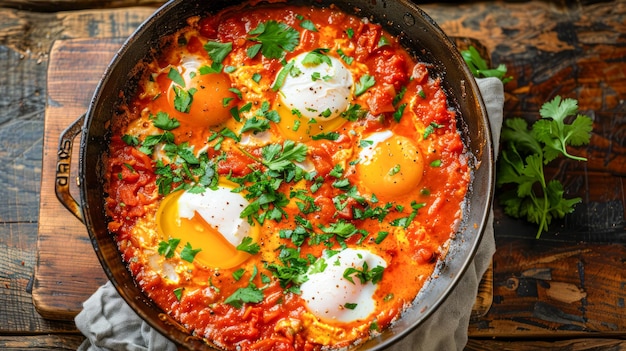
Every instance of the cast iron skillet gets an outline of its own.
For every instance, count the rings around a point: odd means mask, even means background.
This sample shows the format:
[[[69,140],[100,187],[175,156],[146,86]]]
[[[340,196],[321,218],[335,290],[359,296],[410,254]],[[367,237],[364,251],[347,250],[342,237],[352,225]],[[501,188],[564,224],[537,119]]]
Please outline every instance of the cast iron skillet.
[[[113,58],[95,92],[86,114],[75,121],[60,138],[56,188],[57,197],[69,210],[85,224],[95,251],[106,274],[126,302],[155,329],[181,346],[192,349],[212,350],[211,346],[192,336],[148,299],[135,284],[119,253],[115,242],[107,230],[107,220],[104,213],[103,178],[102,156],[108,151],[107,124],[119,102],[120,91],[128,92],[141,74],[133,69],[158,48],[159,39],[175,32],[186,25],[186,18],[196,15],[206,15],[237,3],[231,0],[174,0],[165,4],[138,28]],[[402,44],[422,61],[433,64],[431,74],[443,77],[443,86],[449,97],[449,103],[458,113],[458,123],[465,144],[473,155],[471,185],[465,202],[463,220],[454,238],[450,243],[448,254],[438,262],[435,273],[419,294],[411,308],[403,314],[402,318],[378,337],[367,342],[359,350],[378,350],[386,348],[412,331],[434,312],[445,299],[470,264],[481,239],[491,202],[494,178],[493,148],[486,111],[476,83],[455,46],[430,17],[408,0],[319,0],[311,1],[295,0],[287,2],[297,4],[308,3],[318,6],[326,6],[332,3],[349,13],[368,18],[381,25],[392,34],[400,37]],[[78,173],[80,200],[76,201],[69,192],[69,166],[73,141],[80,134],[79,168]]]

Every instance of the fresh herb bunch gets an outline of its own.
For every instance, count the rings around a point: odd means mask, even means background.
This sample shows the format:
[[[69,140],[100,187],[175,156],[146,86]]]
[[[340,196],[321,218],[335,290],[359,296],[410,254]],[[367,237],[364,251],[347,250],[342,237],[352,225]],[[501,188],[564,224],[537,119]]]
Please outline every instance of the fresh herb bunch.
[[[473,46],[469,46],[467,50],[461,51],[461,55],[468,66],[473,75],[478,78],[495,77],[499,79],[504,83],[506,83],[512,80],[511,76],[506,77],[507,69],[504,64],[497,65],[499,66],[495,68],[489,68],[487,63],[481,56],[477,49]]]
[[[516,218],[525,218],[528,222],[539,225],[536,238],[546,231],[553,218],[561,218],[574,211],[574,206],[582,200],[578,197],[569,199],[564,197],[564,189],[562,183],[555,179],[550,180],[546,179],[544,166],[561,156],[579,161],[586,161],[586,158],[572,155],[567,150],[567,146],[579,146],[589,144],[593,122],[590,117],[578,113],[578,100],[556,96],[554,99],[543,104],[539,112],[541,118],[530,125],[520,117],[505,119],[501,134],[501,147],[496,178],[496,186],[503,189],[500,200],[506,214]],[[490,69],[473,46],[461,53],[476,77],[497,77],[505,83],[511,78],[505,76],[507,69],[502,63],[495,69]]]
[[[561,156],[580,161],[586,161],[586,158],[572,155],[567,151],[567,146],[581,146],[589,143],[592,126],[592,121],[590,117],[578,114],[578,102],[574,99],[563,99],[559,95],[543,105],[539,111],[541,118],[529,127],[527,121],[518,117],[505,120],[501,136],[502,147],[495,185],[502,187],[506,184],[514,185],[499,196],[506,214],[516,218],[523,218],[532,223],[539,225],[536,237],[540,237],[541,233],[548,230],[548,226],[553,218],[561,218],[574,211],[574,206],[582,200],[578,197],[569,199],[565,198],[563,185],[556,179],[546,180],[544,166]],[[566,123],[567,117],[574,117],[570,124]]]

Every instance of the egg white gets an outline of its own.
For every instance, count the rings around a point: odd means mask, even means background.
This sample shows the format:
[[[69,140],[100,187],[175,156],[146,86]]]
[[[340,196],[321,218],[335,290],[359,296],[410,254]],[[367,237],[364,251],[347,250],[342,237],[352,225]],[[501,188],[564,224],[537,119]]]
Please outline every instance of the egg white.
[[[362,284],[359,279],[353,278],[354,284],[342,276],[346,270],[351,267],[361,270],[365,261],[370,269],[379,266],[387,267],[387,263],[383,258],[367,250],[347,248],[331,257],[326,250],[321,258],[328,264],[322,272],[309,273],[307,281],[300,286],[301,296],[304,300],[309,311],[317,317],[324,320],[342,322],[346,323],[366,318],[376,310],[376,302],[373,297],[378,285],[369,282]],[[356,304],[355,308],[346,308],[346,304]]]
[[[294,67],[299,70],[299,74],[288,74],[279,92],[282,102],[290,109],[297,109],[303,117],[319,121],[328,121],[337,117],[349,107],[351,92],[354,80],[351,73],[338,58],[327,56],[331,63],[323,62],[316,65],[302,64],[303,60],[308,53],[303,53],[293,59]],[[323,111],[330,111],[329,116],[322,116]],[[319,75],[319,79],[314,79],[312,75]]]
[[[219,186],[215,190],[209,189],[202,193],[193,193],[186,191],[178,199],[178,211],[179,218],[191,219],[196,213],[202,217],[208,224],[212,226],[230,243],[235,247],[241,243],[251,230],[251,226],[247,221],[240,217],[242,210],[250,204],[241,194],[234,192],[229,187]]]

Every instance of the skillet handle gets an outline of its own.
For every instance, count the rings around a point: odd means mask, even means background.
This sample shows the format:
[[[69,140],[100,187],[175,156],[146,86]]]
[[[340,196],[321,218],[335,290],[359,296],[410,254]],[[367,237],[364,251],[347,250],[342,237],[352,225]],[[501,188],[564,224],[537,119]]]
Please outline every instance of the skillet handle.
[[[84,114],[77,119],[66,129],[61,133],[57,155],[55,187],[55,192],[58,199],[68,210],[82,222],[84,222],[81,206],[70,193],[70,182],[71,176],[70,172],[71,166],[71,161],[74,139],[81,133],[84,120],[86,115]]]

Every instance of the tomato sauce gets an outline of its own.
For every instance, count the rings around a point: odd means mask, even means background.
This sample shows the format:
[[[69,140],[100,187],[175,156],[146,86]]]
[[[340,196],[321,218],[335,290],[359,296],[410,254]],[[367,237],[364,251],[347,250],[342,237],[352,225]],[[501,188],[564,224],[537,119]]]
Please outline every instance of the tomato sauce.
[[[457,227],[470,176],[463,143],[457,130],[455,113],[449,106],[439,78],[429,75],[428,65],[415,59],[381,26],[332,8],[310,8],[281,5],[230,9],[211,16],[190,19],[188,27],[164,41],[163,52],[149,65],[133,99],[112,119],[110,149],[107,161],[106,207],[110,230],[136,282],[154,302],[193,334],[224,350],[322,350],[358,345],[389,327],[412,302],[432,272]],[[204,192],[226,185],[260,207],[256,211],[238,210],[259,233],[248,236],[256,250],[245,251],[244,260],[232,267],[220,267],[185,258],[183,246],[202,247],[201,234],[197,242],[176,244],[177,233],[164,232],[161,221],[183,221],[165,216],[160,204],[175,191]],[[371,296],[375,309],[364,317],[345,321],[320,315],[304,299],[300,288],[327,251],[342,252],[348,248],[366,250],[386,262],[379,277],[353,274],[375,287]],[[349,73],[349,107],[333,122],[297,117],[299,111],[281,109],[282,95],[292,95],[280,88],[279,74],[305,53],[325,63],[328,55],[341,61]],[[288,159],[288,142],[304,151],[303,157]],[[274,43],[268,37],[291,34],[297,45],[288,49],[285,37]],[[267,158],[274,145],[287,162]],[[352,301],[340,309],[356,309],[360,301]],[[367,273],[374,267],[358,266],[352,268]],[[300,74],[292,68],[288,75],[294,77]],[[278,123],[295,120],[286,128]],[[311,80],[332,80],[322,75]],[[253,195],[263,185],[263,195]],[[294,274],[301,264],[306,270]],[[270,48],[280,54],[272,57]]]

